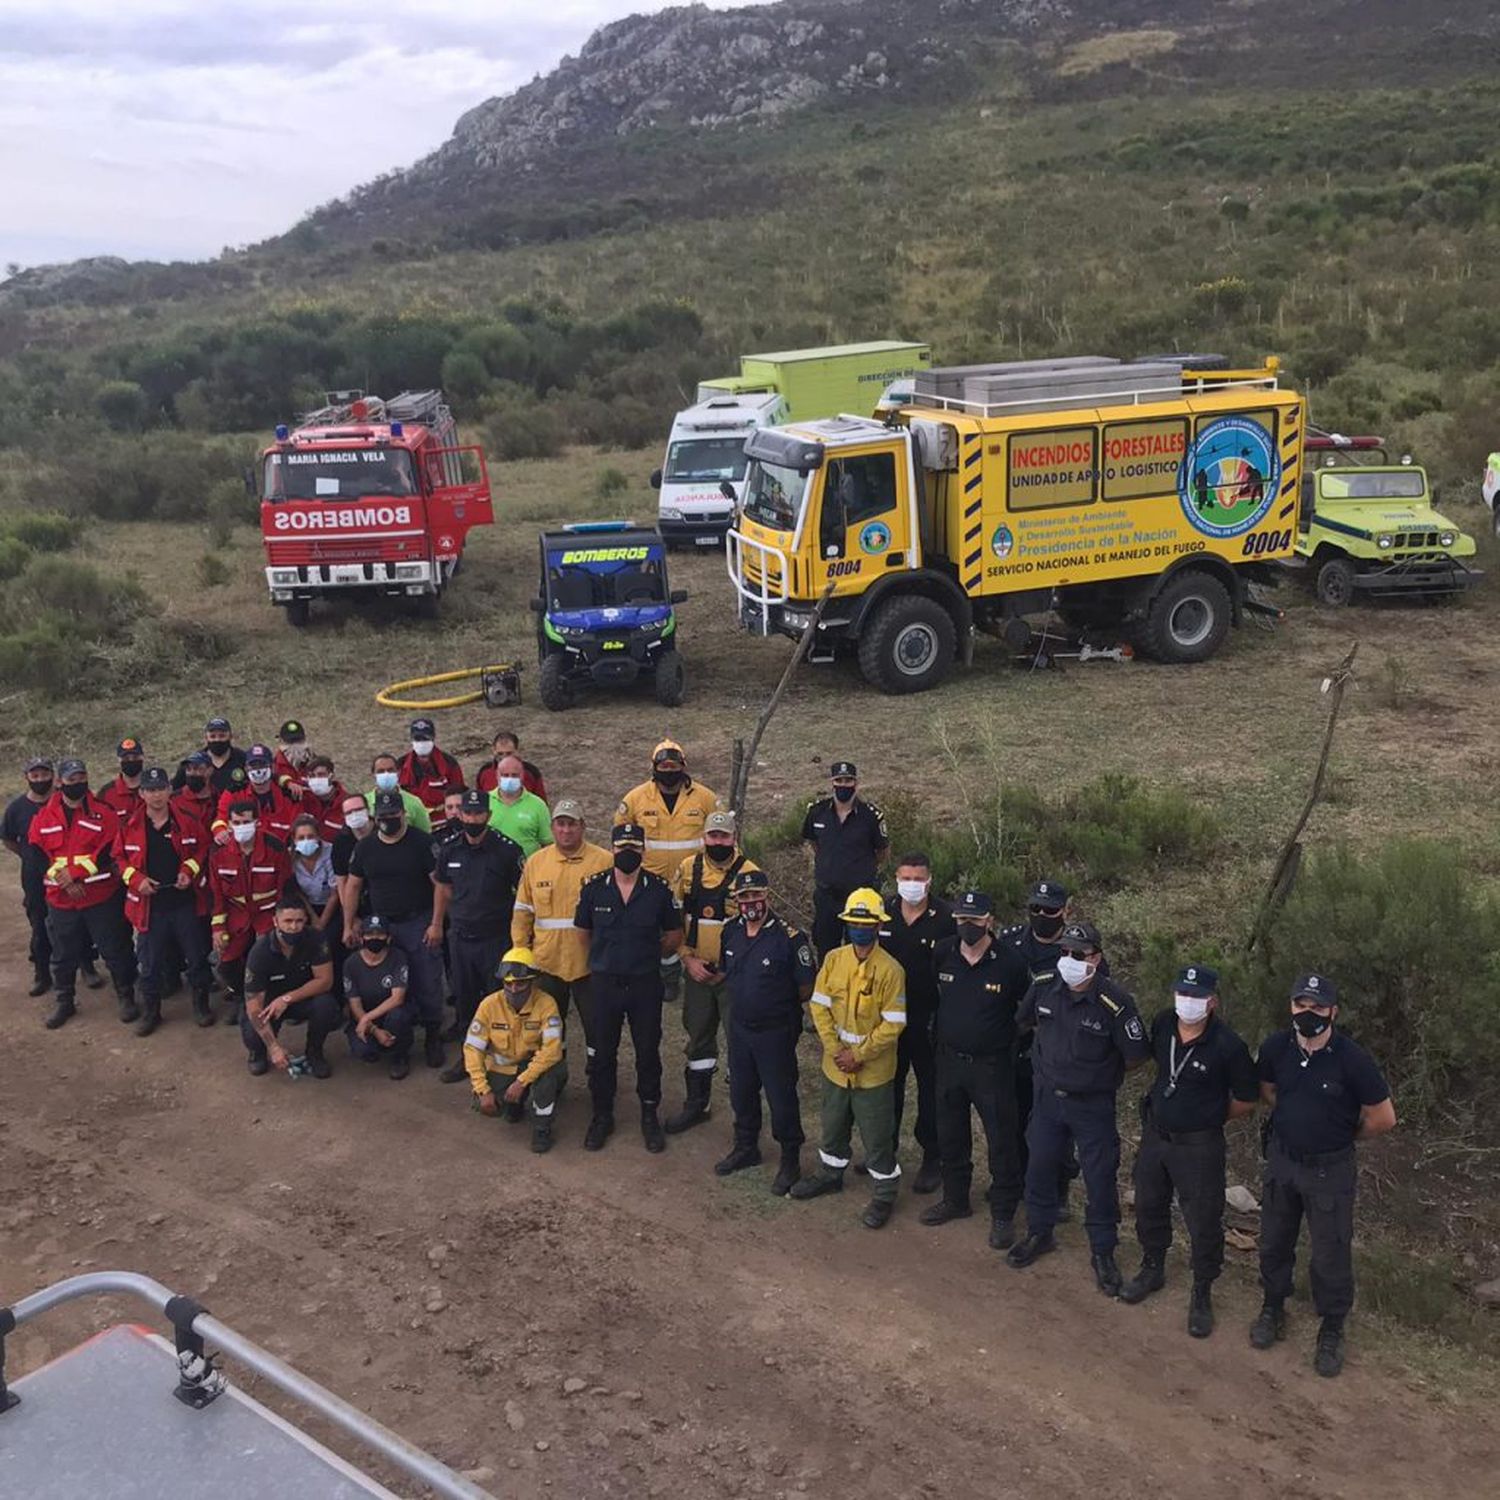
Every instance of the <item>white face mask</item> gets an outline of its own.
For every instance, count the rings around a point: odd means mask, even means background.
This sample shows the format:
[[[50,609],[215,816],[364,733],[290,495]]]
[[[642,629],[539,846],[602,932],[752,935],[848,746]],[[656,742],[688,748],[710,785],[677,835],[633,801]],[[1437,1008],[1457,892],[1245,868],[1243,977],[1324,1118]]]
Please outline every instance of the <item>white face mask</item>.
[[[413,740],[412,745],[412,750],[418,757],[424,759],[430,756],[434,749],[436,743],[432,740]]]
[[[1070,955],[1064,955],[1058,960],[1057,973],[1069,987],[1081,986],[1090,978],[1096,965]]]
[[[382,771],[374,774],[374,782],[378,790],[395,790],[398,783],[398,773],[394,771]]]
[[[255,820],[232,825],[233,837],[241,844],[249,844],[254,842],[258,826]]]
[[[332,783],[329,777],[309,777],[307,782],[308,790],[318,797],[327,797],[331,792]]]
[[[1189,1025],[1195,1025],[1205,1020],[1209,1012],[1210,1001],[1205,998],[1194,997],[1181,994],[1174,994],[1174,1006],[1178,1018]]]
[[[522,789],[522,778],[517,776],[500,776],[498,780],[498,787],[501,792],[508,794],[519,793]]]
[[[320,841],[314,838],[301,838],[296,841],[295,846],[297,852],[304,857],[311,857],[316,854],[321,846]]]
[[[345,816],[346,826],[353,831],[358,832],[368,827],[370,822],[370,813],[366,810],[349,811]]]
[[[917,904],[925,900],[928,892],[930,882],[918,880],[898,880],[897,885],[898,893],[902,900],[912,904]]]
[[[272,769],[268,767],[259,767],[247,770],[247,778],[253,785],[262,786],[270,782],[272,775]]]

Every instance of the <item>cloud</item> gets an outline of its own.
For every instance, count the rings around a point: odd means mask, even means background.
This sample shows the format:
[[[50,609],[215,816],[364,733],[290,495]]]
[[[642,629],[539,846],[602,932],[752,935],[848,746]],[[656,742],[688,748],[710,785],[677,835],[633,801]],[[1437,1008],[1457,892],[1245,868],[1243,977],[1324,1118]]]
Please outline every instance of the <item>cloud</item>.
[[[579,47],[597,26],[653,5],[619,0],[404,0],[320,0],[316,7],[285,0],[245,0],[232,7],[151,0],[7,0],[0,38],[0,137],[8,141],[5,213],[0,218],[0,262],[34,263],[104,253],[165,259],[202,257],[279,232],[316,206],[385,171],[409,164],[447,139],[459,114],[486,98],[511,91]]]

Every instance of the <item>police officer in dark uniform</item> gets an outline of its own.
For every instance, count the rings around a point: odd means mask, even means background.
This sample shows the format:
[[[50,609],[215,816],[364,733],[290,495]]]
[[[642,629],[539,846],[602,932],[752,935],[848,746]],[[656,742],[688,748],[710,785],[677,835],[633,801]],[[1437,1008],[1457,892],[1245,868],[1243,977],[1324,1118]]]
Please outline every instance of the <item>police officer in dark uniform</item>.
[[[1173,1007],[1157,1014],[1150,1029],[1150,1041],[1157,1077],[1141,1102],[1142,1135],[1133,1170],[1136,1228],[1143,1255],[1139,1271],[1121,1290],[1121,1301],[1138,1303],[1165,1285],[1164,1257],[1172,1239],[1172,1201],[1175,1192],[1189,1234],[1193,1280],[1188,1319],[1189,1335],[1206,1338],[1213,1330],[1211,1288],[1223,1265],[1226,1174],[1225,1122],[1252,1113],[1259,1093],[1255,1070],[1245,1043],[1218,1015],[1218,974],[1206,966],[1193,963],[1180,971],[1174,988]]]
[[[721,1177],[760,1163],[761,1093],[763,1089],[770,1109],[773,1136],[781,1149],[780,1165],[771,1192],[784,1196],[801,1177],[800,1150],[804,1140],[797,1090],[797,1051],[804,1006],[810,997],[817,972],[809,937],[770,911],[768,877],[759,869],[742,871],[734,879],[732,889],[739,915],[724,927],[720,960],[730,999],[727,1033],[729,1081],[735,1133],[731,1152],[714,1166]]]
[[[1101,936],[1092,924],[1077,920],[1064,927],[1055,977],[1031,985],[1018,1011],[1017,1026],[1033,1029],[1034,1104],[1029,1129],[1029,1159],[1025,1182],[1028,1234],[1009,1251],[1009,1264],[1022,1268],[1055,1248],[1058,1169],[1070,1141],[1077,1145],[1086,1191],[1085,1223],[1097,1285],[1105,1295],[1117,1296],[1123,1282],[1114,1256],[1118,1240],[1119,1202],[1117,1184],[1120,1144],[1116,1118],[1116,1096],[1125,1071],[1143,1064],[1151,1052],[1134,999],[1118,983],[1101,975]]]
[[[623,823],[612,829],[613,869],[600,872],[582,885],[574,925],[590,933],[590,965],[594,1014],[587,1070],[594,1113],[585,1135],[584,1149],[601,1150],[614,1127],[618,1047],[627,1020],[635,1053],[643,1139],[650,1153],[665,1150],[665,1135],[660,1122],[662,1010],[665,994],[660,968],[662,958],[677,951],[682,941],[682,919],[668,882],[642,868],[646,836],[640,824]]]
[[[857,771],[852,761],[836,761],[831,768],[832,795],[809,804],[800,837],[814,852],[814,915],[813,938],[818,954],[824,957],[843,942],[843,925],[839,915],[854,889],[878,886],[878,870],[889,851],[889,837],[884,816],[877,806],[857,796]]]
[[[461,1035],[466,1033],[481,1000],[492,991],[503,952],[510,947],[511,918],[525,855],[514,841],[490,827],[490,796],[476,787],[462,792],[458,818],[436,848],[434,922],[441,924],[445,916],[450,924],[447,943],[456,1016],[455,1024]],[[462,1056],[439,1076],[444,1083],[461,1082],[469,1076]]]
[[[932,1226],[971,1216],[972,1112],[978,1115],[986,1139],[990,1177],[991,1247],[1003,1251],[1014,1245],[1014,1217],[1023,1189],[1015,1079],[1016,1013],[1027,986],[1026,971],[1014,947],[999,941],[992,931],[992,904],[985,892],[965,891],[952,911],[957,935],[938,946],[936,969],[936,1121],[940,1145],[943,1197],[920,1214],[921,1223]]]
[[[216,797],[231,788],[244,785],[243,774],[246,763],[245,751],[232,743],[232,731],[229,719],[217,715],[205,723],[203,752],[208,758],[210,784]],[[181,790],[186,785],[188,757],[184,757],[172,779],[173,789]],[[242,773],[237,779],[235,772]]]
[[[1028,899],[1027,922],[1004,929],[1000,939],[1015,948],[1026,968],[1028,983],[1040,983],[1055,976],[1062,932],[1067,923],[1069,891],[1056,880],[1042,879],[1033,886]],[[1016,1088],[1023,1177],[1028,1164],[1027,1134],[1034,1096],[1032,1065],[1033,1032],[1027,1031],[1018,1035],[1016,1055]],[[1068,1201],[1072,1181],[1079,1175],[1076,1149],[1070,1144],[1058,1171],[1058,1222],[1066,1222],[1071,1216]],[[1108,961],[1101,961],[1101,973],[1108,975]]]
[[[891,917],[879,930],[879,943],[901,964],[906,976],[907,1021],[898,1038],[894,1098],[896,1136],[894,1146],[899,1156],[900,1128],[909,1073],[916,1075],[917,1107],[913,1134],[922,1151],[922,1162],[912,1187],[917,1194],[933,1193],[942,1183],[938,1135],[933,1030],[937,1004],[937,947],[954,936],[954,920],[950,904],[931,893],[931,860],[925,853],[913,852],[902,855],[896,867],[897,901],[891,905]]]
[[[1354,1283],[1351,1250],[1356,1182],[1355,1142],[1383,1134],[1396,1126],[1396,1115],[1387,1083],[1369,1053],[1334,1028],[1338,1013],[1336,985],[1328,977],[1310,972],[1299,977],[1291,992],[1291,1026],[1263,1040],[1257,1062],[1262,1097],[1272,1108],[1267,1134],[1260,1230],[1260,1271],[1265,1301],[1249,1332],[1252,1346],[1264,1350],[1285,1335],[1284,1304],[1292,1289],[1296,1243],[1304,1216],[1309,1229],[1311,1293],[1321,1321],[1314,1364],[1318,1374],[1331,1377],[1341,1372],[1344,1356],[1344,1321],[1353,1303]]]

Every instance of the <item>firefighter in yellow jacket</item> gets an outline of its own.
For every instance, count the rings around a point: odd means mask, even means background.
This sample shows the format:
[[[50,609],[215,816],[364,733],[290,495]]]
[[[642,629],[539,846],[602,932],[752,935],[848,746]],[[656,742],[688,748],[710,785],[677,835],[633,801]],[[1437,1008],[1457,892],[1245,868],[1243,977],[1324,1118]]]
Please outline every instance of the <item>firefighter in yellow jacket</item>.
[[[551,1150],[554,1111],[567,1077],[561,1021],[555,1000],[537,984],[538,973],[531,950],[513,947],[505,953],[498,972],[502,988],[481,1000],[465,1040],[464,1056],[479,1111],[493,1117],[503,1112],[508,1121],[519,1122],[529,1101],[533,1125],[531,1149],[538,1154]]]
[[[614,817],[615,824],[638,823],[645,831],[644,869],[671,884],[683,860],[703,849],[706,819],[720,804],[713,791],[695,782],[687,772],[685,754],[679,742],[664,738],[652,751],[652,777],[624,794]],[[662,960],[661,971],[666,1001],[674,1001],[679,993],[682,969],[679,957],[675,953]]]
[[[820,1170],[791,1187],[791,1196],[802,1200],[842,1190],[844,1172],[849,1165],[853,1125],[858,1126],[874,1193],[861,1221],[874,1230],[889,1222],[901,1174],[894,1150],[894,1083],[897,1041],[906,1021],[905,977],[901,965],[877,944],[879,927],[889,919],[878,892],[865,887],[852,892],[839,915],[846,941],[824,958],[810,1001],[811,1014],[823,1046],[823,1074]]]

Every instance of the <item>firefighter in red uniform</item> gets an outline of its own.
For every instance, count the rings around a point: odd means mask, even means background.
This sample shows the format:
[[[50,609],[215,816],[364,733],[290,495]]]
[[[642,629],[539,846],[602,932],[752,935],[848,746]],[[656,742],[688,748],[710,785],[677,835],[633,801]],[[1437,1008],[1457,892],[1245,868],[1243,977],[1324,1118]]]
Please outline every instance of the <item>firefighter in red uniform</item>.
[[[237,1009],[243,1002],[245,958],[254,941],[273,927],[277,901],[293,875],[285,844],[258,824],[256,799],[244,795],[227,808],[230,842],[215,848],[209,858],[209,883],[212,906],[213,943],[219,958],[219,976],[230,996],[229,1025],[237,1021]]]
[[[411,750],[398,762],[398,786],[416,796],[428,811],[433,835],[441,835],[444,830],[443,803],[448,793],[465,789],[464,773],[459,763],[435,745],[435,724],[430,718],[418,718],[411,723]]]
[[[492,793],[498,788],[498,765],[500,760],[511,755],[521,759],[523,789],[550,804],[544,778],[540,768],[530,761],[521,757],[519,736],[512,731],[505,730],[496,734],[492,740],[493,756],[477,770],[475,784],[481,790]]]
[[[173,811],[189,815],[201,822],[207,831],[215,820],[219,797],[211,785],[212,764],[206,751],[193,751],[181,763],[182,780],[180,789],[175,792],[170,804]]]
[[[139,806],[121,822],[114,849],[124,887],[124,914],[135,931],[141,1015],[135,1034],[148,1037],[160,1024],[163,981],[171,957],[181,956],[192,992],[194,1015],[201,1027],[214,1023],[209,1004],[210,971],[202,918],[209,902],[204,872],[211,844],[206,826],[190,812],[174,807],[168,772],[153,766],[143,773]]]
[[[119,742],[116,752],[120,773],[96,793],[98,800],[108,805],[118,818],[123,819],[139,807],[141,775],[144,769],[144,752],[141,743],[136,738],[126,737]]]
[[[119,827],[114,811],[89,793],[85,763],[78,758],[66,758],[58,766],[59,786],[31,821],[28,837],[46,858],[45,883],[55,1008],[44,1024],[56,1030],[76,1013],[75,978],[92,945],[103,957],[114,982],[121,1021],[131,1022],[139,1018],[134,996],[135,965],[123,912],[120,881],[111,853]]]
[[[303,786],[311,762],[312,752],[308,744],[304,726],[298,720],[288,720],[281,725],[277,737],[278,742],[273,764],[273,777],[275,784],[295,800],[298,794],[292,788]]]
[[[243,784],[239,783],[237,774],[232,780],[230,788],[221,795],[213,830],[217,842],[224,843],[228,837],[228,810],[232,803],[249,797],[254,801],[256,818],[262,831],[285,845],[289,837],[290,826],[298,811],[298,804],[274,782],[274,755],[265,744],[253,744],[246,752]]]
[[[306,762],[302,796],[298,805],[298,815],[311,815],[318,820],[320,835],[330,844],[345,824],[342,808],[347,796],[346,789],[335,777],[335,764],[332,757],[319,753],[311,756]]]

